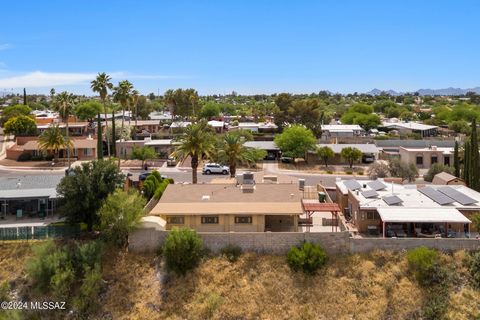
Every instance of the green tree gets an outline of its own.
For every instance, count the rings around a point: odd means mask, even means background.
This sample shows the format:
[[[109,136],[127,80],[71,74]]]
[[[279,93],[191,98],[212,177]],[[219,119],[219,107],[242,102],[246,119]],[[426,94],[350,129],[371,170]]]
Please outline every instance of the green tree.
[[[2,112],[2,116],[1,120],[0,125],[2,125],[7,122],[10,118],[21,116],[32,116],[31,113],[32,111],[30,107],[25,105],[12,105],[14,106],[9,106],[4,108]]]
[[[362,153],[359,149],[352,147],[346,147],[341,150],[341,157],[346,160],[349,164],[350,168],[352,168],[354,162],[360,160],[361,156],[362,158]]]
[[[61,130],[58,125],[53,125],[48,128],[40,135],[38,144],[41,151],[48,152],[52,152],[56,160],[58,159],[59,153],[60,150],[65,149],[70,150],[73,146],[71,140],[67,139],[63,134]]]
[[[4,132],[7,134],[12,134],[16,136],[32,136],[37,134],[37,127],[35,121],[29,116],[22,115],[10,118],[4,125]]]
[[[75,113],[78,118],[82,120],[86,120],[91,121],[96,117],[97,123],[97,128],[96,126],[97,134],[97,159],[103,159],[103,133],[100,115],[102,110],[102,105],[98,101],[92,100],[84,102],[79,105],[75,108]]]
[[[471,218],[472,223],[475,228],[479,233],[480,231],[480,213],[475,213],[477,214],[474,214]]]
[[[118,188],[122,186],[124,181],[124,176],[114,162],[109,160],[98,160],[84,163],[73,169],[71,174],[63,178],[57,187],[57,192],[60,198],[62,212],[69,222],[81,222],[86,223],[89,231],[93,231],[93,226],[99,222],[98,215],[98,211],[106,198]],[[78,198],[81,194],[81,199]]]
[[[66,124],[66,128],[65,132],[66,136],[66,140],[69,141],[69,118],[73,113],[73,108],[75,101],[75,96],[65,91],[59,94],[55,99],[55,103],[56,109],[60,114]],[[67,157],[68,169],[71,165],[70,153],[71,149],[67,148]]]
[[[324,163],[326,168],[328,167],[328,161],[334,157],[335,155],[334,151],[329,147],[328,146],[325,146],[317,148],[316,152],[319,157]]]
[[[390,175],[393,177],[399,177],[410,182],[416,181],[415,180],[418,175],[418,170],[414,163],[407,163],[403,162],[399,159],[391,159],[389,162],[389,167]]]
[[[238,163],[248,163],[252,161],[252,154],[249,149],[244,146],[245,139],[240,135],[233,133],[226,133],[220,141],[218,146],[220,158],[229,165],[230,173],[230,177],[234,179],[236,172],[236,167]]]
[[[140,160],[142,161],[141,166],[143,169],[146,160],[159,158],[157,153],[156,153],[154,148],[147,146],[140,147],[136,146],[134,146],[132,151],[131,158],[134,159]]]
[[[452,130],[456,132],[457,133],[469,134],[471,129],[467,121],[463,120],[456,120],[458,121],[454,121],[450,122],[448,126],[450,130]]]
[[[192,178],[192,183],[197,184],[197,170],[199,162],[205,155],[207,158],[214,149],[215,139],[211,129],[208,125],[206,121],[201,121],[187,126],[183,134],[178,137],[177,140],[179,144],[174,152],[174,156],[181,161],[183,161],[189,157],[191,158]]]
[[[300,125],[292,125],[284,130],[281,134],[276,136],[274,140],[276,145],[278,146],[284,155],[294,158],[304,158],[307,152],[315,149],[316,140],[314,135],[312,131]]]
[[[128,235],[137,225],[144,214],[145,198],[141,197],[138,192],[126,192],[118,188],[116,191],[108,196],[99,211],[100,223],[100,228],[108,241],[121,247],[125,247],[128,243]]]
[[[92,91],[99,93],[101,99],[103,104],[104,109],[105,123],[107,129],[108,129],[107,112],[107,108],[108,90],[111,90],[113,88],[113,84],[111,82],[111,77],[104,72],[98,74],[96,78],[91,83],[91,87]],[[109,142],[107,139],[107,151],[109,158],[111,154]]]
[[[470,142],[470,147],[471,149],[469,153],[470,159],[470,172],[471,180],[469,186],[471,188],[478,191],[480,190],[480,165],[478,141],[477,128],[476,124],[476,120],[474,117],[472,120],[472,124]]]
[[[164,96],[164,100],[167,106],[174,117],[179,116],[185,117],[195,115],[198,110],[199,98],[197,91],[193,89],[180,89],[172,90],[170,89],[165,92]]]
[[[220,108],[218,104],[214,102],[210,101],[203,106],[200,112],[200,117],[202,118],[209,119],[214,117],[218,117],[220,113]]]
[[[194,230],[184,229],[174,229],[168,234],[163,247],[163,252],[168,270],[169,269],[180,275],[185,275],[190,270],[196,267],[200,261],[203,251],[203,243],[201,239]]]
[[[430,182],[432,182],[435,175],[439,174],[437,173],[445,172],[450,174],[454,174],[455,172],[455,168],[445,165],[439,163],[435,163],[433,164],[432,164],[428,171],[424,176],[424,180]]]

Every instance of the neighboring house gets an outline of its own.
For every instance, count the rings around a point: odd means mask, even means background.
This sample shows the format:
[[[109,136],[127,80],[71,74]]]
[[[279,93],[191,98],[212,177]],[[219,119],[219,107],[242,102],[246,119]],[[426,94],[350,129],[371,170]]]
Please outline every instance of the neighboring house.
[[[223,133],[226,129],[226,125],[224,121],[210,120],[212,121],[208,121],[208,125],[210,125],[214,129],[216,133]]]
[[[242,232],[288,231],[293,232],[298,231],[298,218],[303,212],[301,201],[303,195],[296,184],[245,184],[241,185],[225,184],[173,184],[168,186],[157,205],[153,209],[150,214],[162,217],[167,223],[166,228],[170,229],[174,227],[188,227],[200,232],[229,232],[233,231]]]
[[[272,122],[241,122],[237,124],[239,125],[230,127],[232,129],[248,130],[254,133],[274,133],[278,130],[278,126]]]
[[[274,141],[248,141],[244,143],[245,147],[257,149],[264,150],[267,152],[267,159],[274,160],[280,157],[280,150],[276,145]]]
[[[423,137],[437,136],[438,126],[428,125],[424,124],[415,122],[383,122],[381,127],[391,130],[395,130],[402,134],[417,134]]]
[[[5,178],[0,178],[0,225],[6,220],[28,217],[43,217],[51,215],[55,212],[57,205],[57,198],[56,187],[62,177],[57,175],[46,175],[42,176],[23,176],[19,179]]]
[[[326,141],[330,141],[334,140],[338,138],[351,138],[361,136],[365,134],[365,130],[358,125],[352,125],[334,124],[332,125],[321,125],[321,131],[322,133],[321,140]]]
[[[88,122],[69,122],[68,126],[69,128],[69,136],[83,136],[87,135],[89,124]],[[41,134],[50,127],[53,125],[51,124],[45,124],[43,125],[38,125],[37,127],[39,136]],[[66,129],[66,124],[64,123],[56,123],[60,129]]]
[[[356,163],[361,163],[365,157],[369,157],[369,162],[372,162],[379,157],[379,151],[375,144],[318,144],[317,146],[318,148],[326,146],[331,148],[335,154],[334,158],[328,161],[332,164],[345,164],[348,162],[341,157],[341,151],[345,148],[350,147],[358,149],[362,152],[362,157]],[[322,160],[318,156],[314,150],[307,152],[307,157],[306,161],[309,163],[322,163]]]
[[[131,156],[134,146],[139,147],[148,146],[154,148],[156,152],[160,158],[165,158],[173,152],[175,142],[171,139],[154,139],[146,138],[143,140],[123,140],[125,141],[119,140],[117,142],[117,148],[120,152],[121,156],[124,158],[128,158]]]
[[[34,157],[42,154],[38,144],[38,137],[16,137],[16,143],[6,151],[6,159],[17,160],[23,154],[28,154]],[[71,139],[73,146],[70,156],[79,160],[92,160],[96,158],[97,140],[89,137],[72,137]],[[67,152],[65,148],[59,151],[59,158],[67,158]]]
[[[131,120],[131,121],[127,123],[132,127],[137,136],[149,137],[153,134],[157,133],[161,130],[163,126],[160,122],[160,120]]]
[[[423,149],[428,148],[434,146],[441,148],[454,148],[455,144],[455,140],[399,140],[376,140],[375,144],[379,150],[383,158],[394,157],[398,157],[400,152],[400,147],[411,149]]]
[[[413,163],[419,168],[430,168],[432,164],[437,163],[448,165],[453,165],[454,148],[450,147],[443,147],[432,146],[425,148],[411,148],[399,147],[399,156],[402,161],[409,163]]]
[[[125,111],[124,113],[120,111],[114,114],[114,118],[117,120],[121,120],[123,118],[127,121],[132,118],[132,112],[130,111]],[[102,113],[100,114],[100,118],[103,122],[106,119],[110,121],[111,121],[112,117],[112,113],[107,113],[106,118],[104,113]],[[132,120],[133,122],[133,119]]]
[[[336,182],[336,200],[346,217],[350,219],[358,232],[363,233],[377,234],[387,237],[433,237],[441,235],[443,237],[465,237],[470,231],[470,216],[480,211],[480,193],[464,186],[414,185],[405,185],[390,183],[380,179],[372,181],[341,180]]]
[[[149,118],[152,120],[157,120],[161,122],[162,123],[171,122],[173,119],[173,117],[171,113],[167,112],[152,112],[149,114]]]
[[[442,172],[435,175],[432,181],[433,184],[438,185],[466,185],[464,180],[445,172]]]

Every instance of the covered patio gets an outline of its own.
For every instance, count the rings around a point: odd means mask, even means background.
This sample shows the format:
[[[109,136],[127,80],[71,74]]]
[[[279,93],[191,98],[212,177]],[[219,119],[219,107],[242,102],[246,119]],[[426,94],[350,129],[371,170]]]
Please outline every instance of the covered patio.
[[[13,219],[17,220],[27,218],[40,218],[42,219],[53,214],[56,208],[56,202],[57,194],[55,188],[39,188],[37,189],[20,189],[0,190],[0,223],[13,220]]]
[[[470,233],[470,225],[471,221],[455,208],[422,208],[386,207],[377,209],[381,222],[382,237],[413,237],[436,238],[440,237],[449,238],[458,238],[469,237]]]
[[[302,199],[302,206],[304,213],[300,218],[300,224],[303,228],[305,232],[337,232],[339,223],[339,215],[340,209],[337,203],[333,203],[319,202],[318,200],[306,199]]]

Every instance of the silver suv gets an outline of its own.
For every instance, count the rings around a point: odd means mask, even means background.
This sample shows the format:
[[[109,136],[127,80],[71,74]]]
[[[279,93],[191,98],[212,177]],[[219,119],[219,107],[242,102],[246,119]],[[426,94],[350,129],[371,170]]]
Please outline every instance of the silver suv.
[[[208,174],[206,175],[213,174],[222,174],[226,175],[229,174],[230,171],[228,166],[224,166],[216,163],[208,163],[204,165],[202,172],[204,174]]]

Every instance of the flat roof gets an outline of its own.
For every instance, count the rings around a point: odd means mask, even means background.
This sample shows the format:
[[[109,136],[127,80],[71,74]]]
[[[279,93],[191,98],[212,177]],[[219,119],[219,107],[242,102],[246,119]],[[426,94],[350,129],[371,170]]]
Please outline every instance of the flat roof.
[[[418,130],[422,131],[424,130],[437,129],[438,127],[439,126],[427,125],[422,123],[412,122],[383,122],[382,125],[384,127],[396,127],[405,129]]]
[[[455,208],[439,208],[427,210],[420,207],[414,208],[392,207],[386,208],[378,208],[377,210],[383,222],[397,222],[401,223],[405,222],[416,223],[469,223],[472,222]]]
[[[444,147],[451,147],[453,148],[455,144],[455,140],[403,140],[397,139],[399,140],[376,140],[375,143],[378,147],[382,147],[386,148],[391,147],[396,147],[417,148],[423,148],[431,146]]]
[[[55,188],[47,188],[27,189],[23,189],[20,188],[16,189],[0,190],[0,199],[13,199],[36,198],[57,198],[57,193]]]
[[[339,124],[335,124],[333,125],[321,125],[321,130],[330,131],[363,131],[363,128],[358,125],[349,125]]]
[[[300,214],[303,212],[301,204],[302,193],[298,188],[298,184],[255,184],[253,192],[244,192],[240,186],[229,184],[174,184],[168,186],[159,202],[150,213],[156,215],[181,214],[240,214],[244,213],[253,214]]]
[[[373,144],[317,144],[318,147],[322,147],[326,146],[331,148],[334,152],[334,153],[339,154],[345,148],[350,147],[359,149],[362,153],[379,153],[379,150],[376,145],[372,143]]]
[[[452,147],[437,147],[434,149],[430,148],[432,147],[418,148],[413,148],[399,147],[399,149],[402,149],[409,152],[440,152],[443,154],[453,154],[454,152],[454,148]]]

